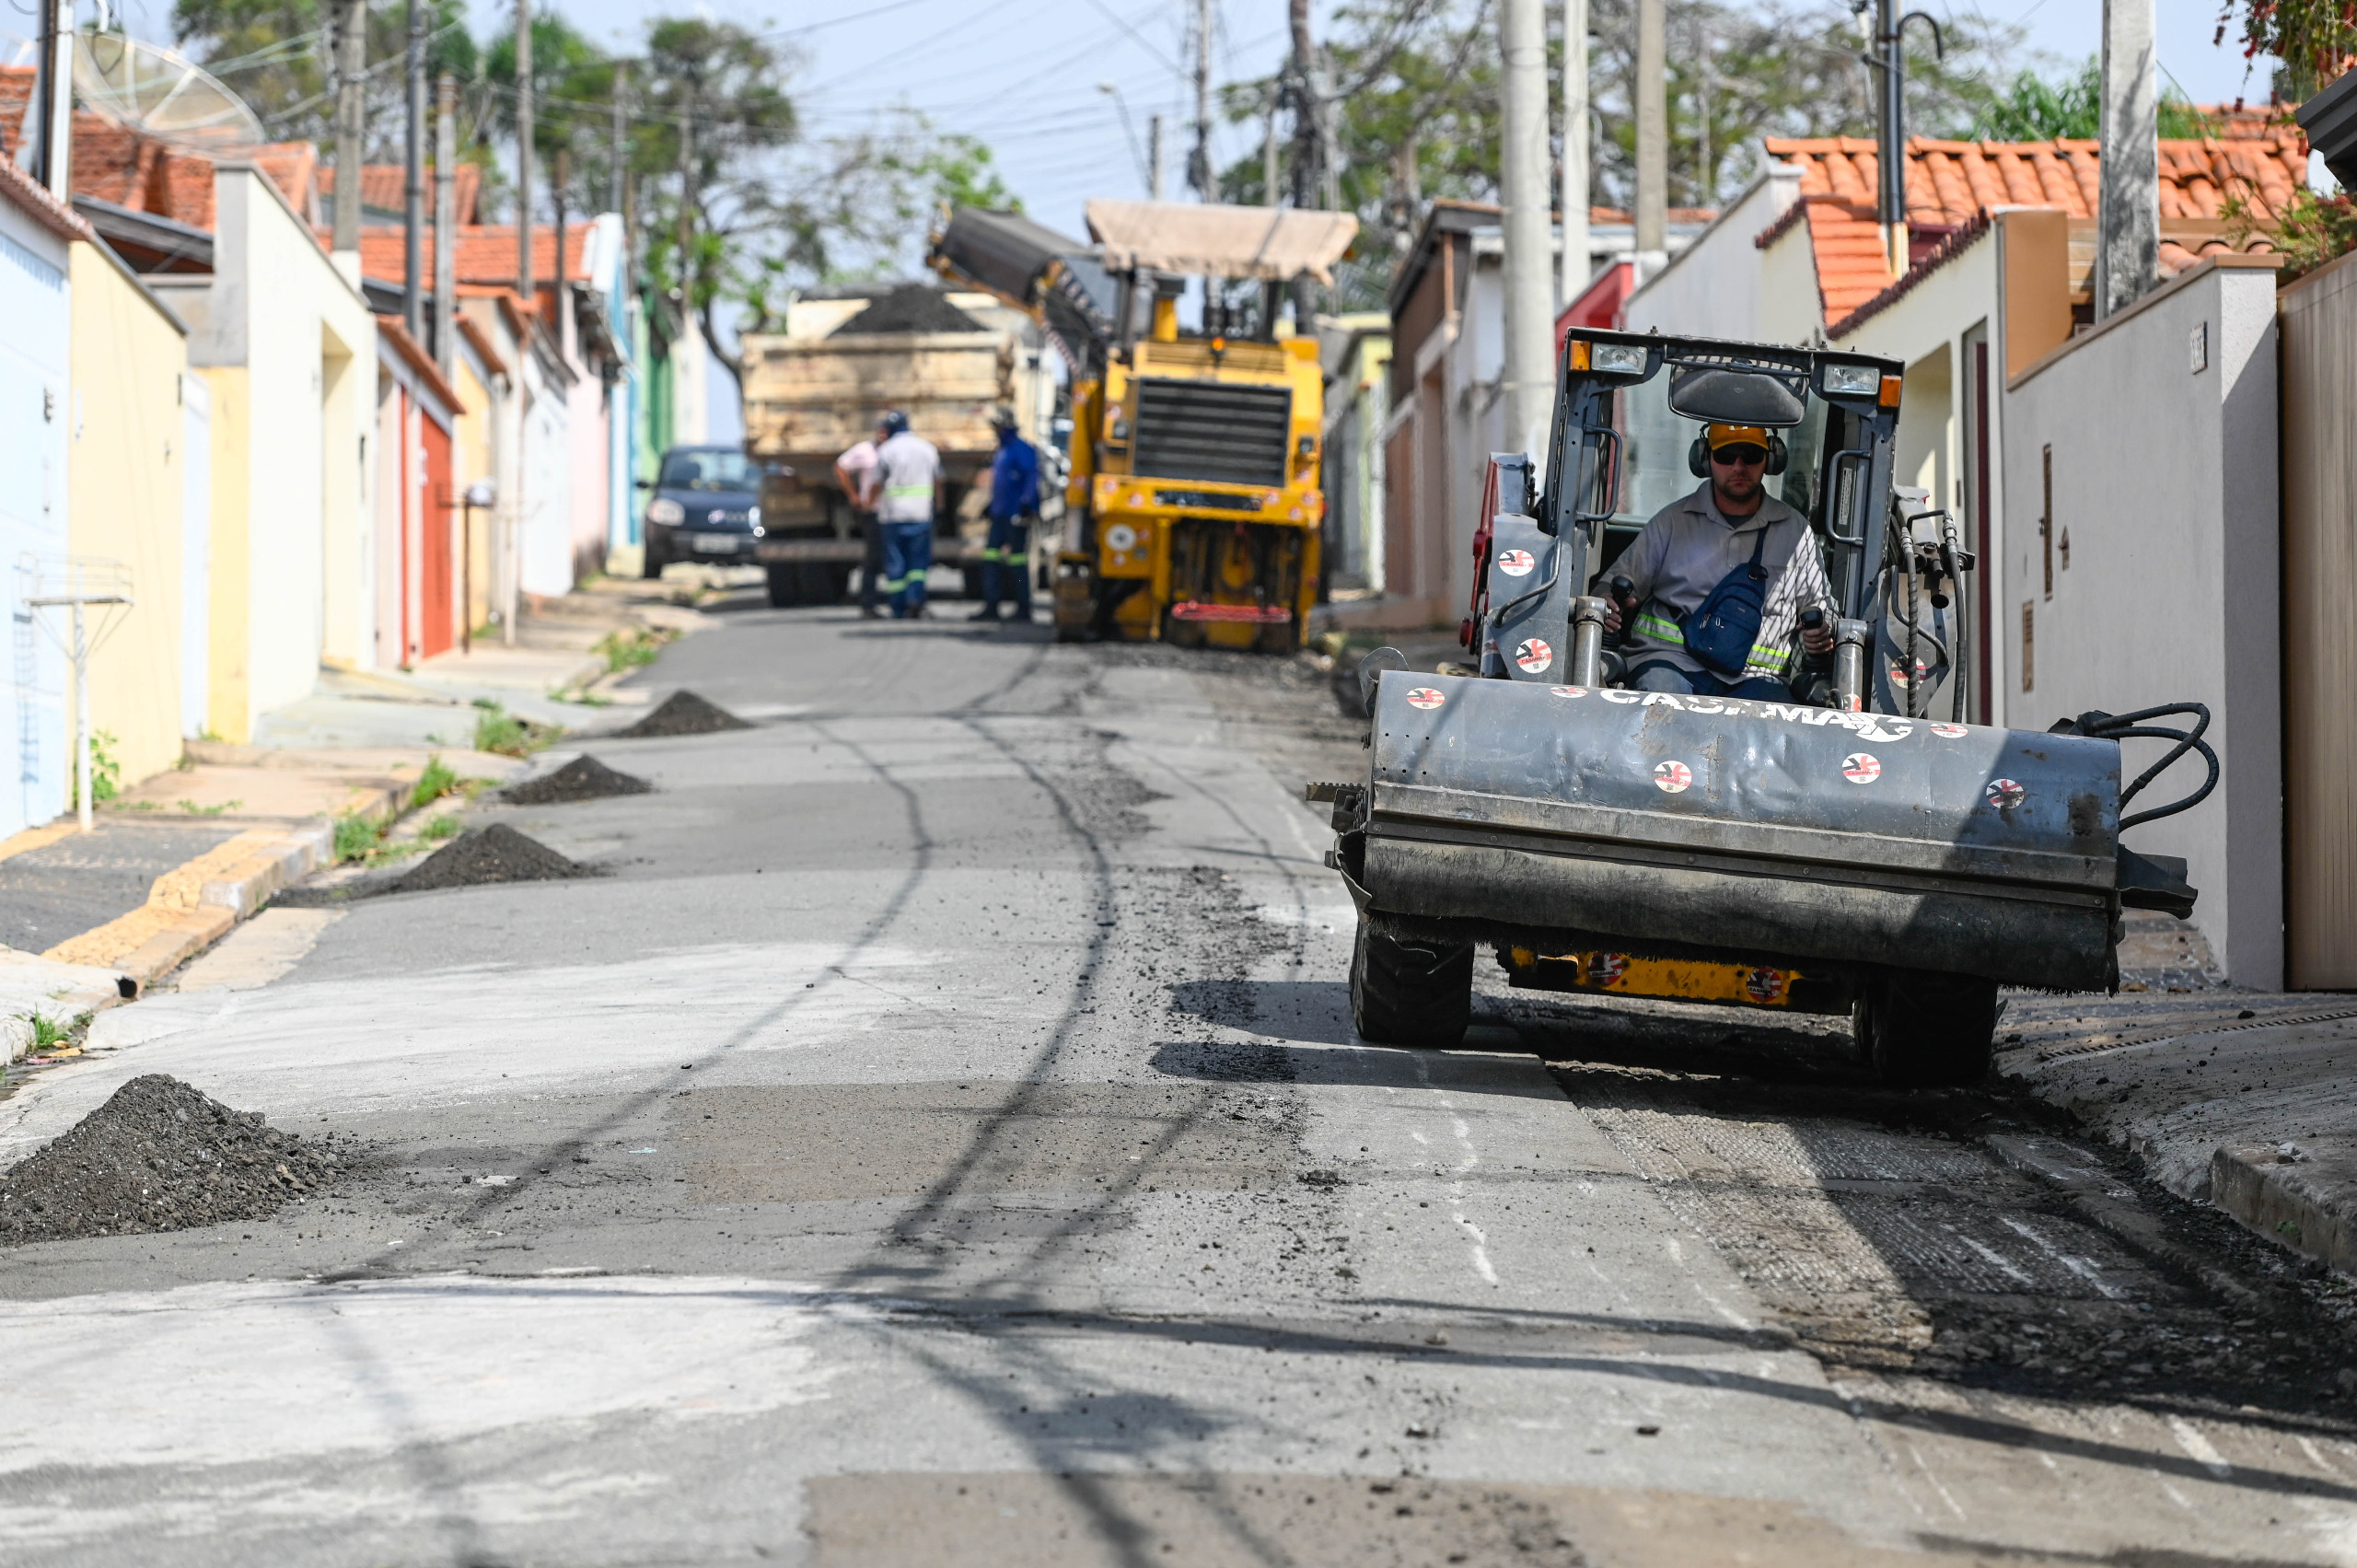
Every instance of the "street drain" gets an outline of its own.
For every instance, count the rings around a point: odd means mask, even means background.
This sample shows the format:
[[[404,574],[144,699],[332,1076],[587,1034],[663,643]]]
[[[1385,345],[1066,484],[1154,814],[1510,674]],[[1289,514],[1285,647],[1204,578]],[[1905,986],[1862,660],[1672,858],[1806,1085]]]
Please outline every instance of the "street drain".
[[[629,726],[614,733],[617,738],[666,738],[703,734],[753,727],[749,724],[688,690],[676,691],[656,708]]]
[[[289,1201],[321,1188],[343,1173],[347,1162],[329,1148],[270,1128],[259,1113],[236,1111],[168,1074],[146,1074],[126,1082],[108,1101],[55,1140],[0,1176],[0,1245],[187,1229],[232,1220],[266,1218]]]
[[[501,822],[468,832],[435,853],[394,883],[391,891],[407,892],[501,883],[571,878],[594,875],[592,871]]]
[[[613,770],[592,756],[582,755],[548,774],[514,784],[501,791],[502,799],[514,804],[537,806],[571,803],[606,797],[650,793],[654,787],[648,781]]]

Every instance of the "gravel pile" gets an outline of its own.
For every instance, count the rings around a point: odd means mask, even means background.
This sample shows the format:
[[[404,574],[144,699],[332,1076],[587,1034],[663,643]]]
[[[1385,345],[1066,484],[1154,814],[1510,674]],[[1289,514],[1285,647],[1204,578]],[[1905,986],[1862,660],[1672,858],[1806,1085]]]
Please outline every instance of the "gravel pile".
[[[651,793],[651,782],[610,769],[593,756],[583,755],[548,774],[509,786],[501,792],[503,799],[514,804],[537,806],[570,803],[613,796]]]
[[[391,891],[406,892],[512,882],[572,878],[592,875],[592,871],[501,822],[465,833],[429,856],[392,885]]]
[[[185,1229],[229,1221],[265,1218],[295,1198],[321,1189],[345,1172],[349,1159],[320,1144],[271,1129],[259,1113],[236,1111],[168,1074],[146,1074],[125,1083],[106,1103],[55,1140],[0,1176],[0,1245]]]
[[[967,332],[985,331],[980,322],[947,301],[944,293],[920,283],[902,284],[877,298],[834,331],[843,334],[881,333]]]
[[[747,722],[685,689],[673,692],[663,703],[631,726],[615,733],[618,738],[666,738],[703,734],[754,727]]]

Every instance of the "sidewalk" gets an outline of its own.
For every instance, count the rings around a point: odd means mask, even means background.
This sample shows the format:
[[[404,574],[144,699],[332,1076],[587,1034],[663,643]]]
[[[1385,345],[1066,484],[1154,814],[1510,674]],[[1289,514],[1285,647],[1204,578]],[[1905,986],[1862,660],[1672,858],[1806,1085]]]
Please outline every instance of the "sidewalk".
[[[518,644],[480,643],[402,672],[322,671],[313,693],[262,718],[252,744],[188,741],[182,766],[136,783],[100,808],[94,832],[82,835],[69,819],[0,842],[0,1062],[13,1061],[32,1041],[31,1012],[59,1025],[155,984],[263,906],[277,890],[336,863],[339,819],[389,825],[412,810],[419,780],[435,759],[462,780],[505,781],[529,766],[524,758],[474,749],[482,724],[505,714],[556,728],[608,727],[620,718],[605,709],[645,703],[646,693],[611,689],[621,675],[597,647],[608,636],[659,625],[685,633],[704,621],[658,584],[598,582],[519,617]]]
[[[2263,1237],[2344,1272],[2357,1274],[2357,995],[2324,993],[2267,993],[2190,983],[2106,997],[2016,995],[2001,1028],[1998,1071],[2045,1101],[2075,1115],[2093,1133],[2134,1154],[2154,1178],[2184,1199],[2215,1205]]]

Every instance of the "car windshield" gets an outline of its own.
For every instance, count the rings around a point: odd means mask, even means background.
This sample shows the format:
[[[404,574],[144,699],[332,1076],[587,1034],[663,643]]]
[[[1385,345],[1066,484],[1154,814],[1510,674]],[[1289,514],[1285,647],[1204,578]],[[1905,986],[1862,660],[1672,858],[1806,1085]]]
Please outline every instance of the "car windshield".
[[[659,481],[661,488],[713,492],[748,493],[759,489],[760,469],[743,452],[722,449],[673,454],[665,459]]]

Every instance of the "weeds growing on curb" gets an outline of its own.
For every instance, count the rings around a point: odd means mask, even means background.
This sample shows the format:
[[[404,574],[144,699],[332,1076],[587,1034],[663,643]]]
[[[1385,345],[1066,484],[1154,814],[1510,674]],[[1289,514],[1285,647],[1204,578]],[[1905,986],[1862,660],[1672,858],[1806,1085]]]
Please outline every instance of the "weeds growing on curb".
[[[618,629],[598,642],[591,650],[606,659],[609,674],[645,666],[654,662],[661,648],[678,634],[668,628]]]
[[[452,837],[461,830],[463,825],[458,817],[448,814],[442,814],[430,819],[420,830],[418,836],[422,842],[436,842]]]
[[[334,827],[334,851],[336,862],[341,863],[365,858],[382,839],[383,826],[369,813],[353,812],[337,817]]]
[[[430,758],[411,794],[409,805],[413,810],[456,790],[459,782],[454,771],[447,767],[437,754]]]
[[[235,798],[205,807],[199,807],[191,799],[182,796],[177,803],[179,809],[186,814],[199,816],[219,816],[242,807],[242,798]]]
[[[478,750],[522,758],[546,747],[563,732],[559,726],[539,724],[506,712],[502,704],[488,699],[477,699],[474,705],[479,709],[473,748]]]

